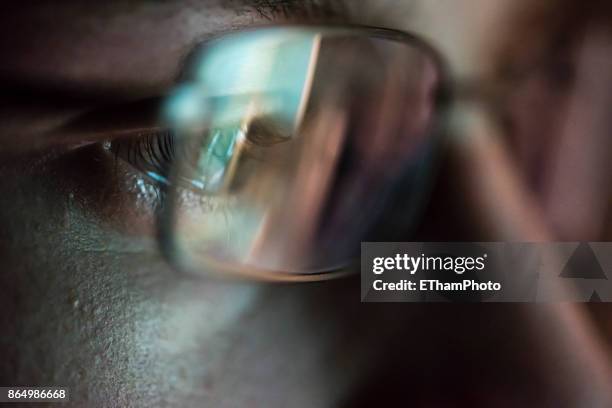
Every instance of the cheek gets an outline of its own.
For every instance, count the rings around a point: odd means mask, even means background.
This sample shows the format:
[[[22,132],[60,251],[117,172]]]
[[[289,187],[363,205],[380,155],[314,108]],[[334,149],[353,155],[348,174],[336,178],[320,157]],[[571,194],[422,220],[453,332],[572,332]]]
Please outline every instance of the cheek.
[[[143,175],[121,160],[116,159],[111,153],[105,150],[99,145],[95,144],[71,151],[39,168],[38,173],[31,176],[35,180],[48,180],[46,188],[49,194],[55,194],[60,202],[66,206],[64,212],[72,210],[95,223],[98,228],[115,232],[124,236],[153,240],[156,230],[155,213],[161,199],[161,194],[157,186],[145,179]],[[65,224],[72,221],[65,218]]]
[[[138,349],[132,337],[138,320],[145,321],[156,314],[154,307],[146,306],[147,300],[134,284],[136,276],[146,274],[151,277],[168,276],[159,273],[163,265],[154,255],[155,247],[144,241],[124,238],[108,230],[102,229],[82,211],[76,198],[54,185],[59,172],[50,166],[40,173],[26,170],[38,167],[32,161],[20,158],[14,161],[4,160],[0,175],[0,220],[2,235],[0,250],[3,254],[0,269],[1,290],[0,303],[7,342],[2,342],[2,355],[8,356],[10,365],[1,365],[2,382],[7,384],[66,383],[78,394],[87,393],[89,384],[112,382],[111,369],[115,363],[134,374],[135,364],[146,350]],[[149,265],[151,269],[144,272],[142,265]],[[150,382],[141,372],[141,378]]]
[[[75,401],[89,400],[94,405],[108,405],[103,401],[110,401],[117,406],[130,406],[136,401],[142,401],[143,406],[156,406],[168,396],[195,389],[197,382],[205,382],[207,371],[195,353],[207,347],[206,362],[216,364],[224,349],[218,338],[219,332],[233,323],[251,301],[254,287],[211,283],[204,286],[182,281],[158,256],[155,243],[148,239],[123,235],[113,230],[85,210],[85,204],[100,204],[87,198],[72,197],[62,188],[57,188],[54,178],[63,173],[47,167],[49,173],[29,174],[24,170],[32,163],[8,165],[5,160],[0,172],[0,267],[0,323],[2,327],[0,384],[61,384],[70,388]]]

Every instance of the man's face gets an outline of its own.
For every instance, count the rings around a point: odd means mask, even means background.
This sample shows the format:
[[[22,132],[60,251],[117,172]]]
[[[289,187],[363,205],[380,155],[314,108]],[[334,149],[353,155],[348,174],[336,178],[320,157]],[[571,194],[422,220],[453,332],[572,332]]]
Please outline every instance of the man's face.
[[[176,2],[110,1],[86,5],[76,2],[17,3],[7,6],[0,19],[1,83],[3,90],[0,126],[0,263],[0,323],[4,329],[0,344],[0,384],[69,386],[75,406],[335,406],[343,403],[381,367],[384,354],[390,350],[419,367],[442,364],[443,357],[433,352],[443,341],[429,341],[423,329],[439,331],[426,316],[454,320],[460,313],[412,307],[366,307],[358,303],[356,281],[347,280],[304,285],[275,285],[213,278],[196,280],[178,275],[158,253],[153,217],[158,198],[145,177],[101,148],[105,142],[128,132],[144,132],[156,126],[152,106],[140,102],[161,99],[174,85],[188,55],[207,38],[228,31],[276,23],[301,22],[366,24],[413,31],[432,44],[445,58],[457,78],[477,81],[492,71],[496,36],[489,33],[509,25],[520,2],[475,0],[455,1],[326,1],[193,0]],[[503,393],[502,375],[483,362],[479,363],[493,374],[490,385]],[[411,359],[402,353],[415,351],[418,343],[426,352]],[[112,110],[112,119],[101,120],[94,112]],[[535,390],[527,383],[521,385],[526,395]],[[481,402],[494,402],[493,397],[483,396]]]

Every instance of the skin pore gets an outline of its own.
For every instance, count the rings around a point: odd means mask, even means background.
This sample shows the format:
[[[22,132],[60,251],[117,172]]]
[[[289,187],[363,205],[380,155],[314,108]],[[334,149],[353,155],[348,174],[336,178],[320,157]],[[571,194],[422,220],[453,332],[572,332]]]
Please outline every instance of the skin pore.
[[[78,2],[11,4],[2,17],[0,85],[5,89],[0,114],[0,324],[1,385],[56,385],[70,387],[72,406],[291,406],[295,407],[358,406],[385,397],[427,406],[458,401],[473,405],[577,406],[588,401],[602,402],[603,386],[609,378],[599,338],[570,305],[557,310],[544,306],[445,307],[436,305],[360,305],[358,278],[304,285],[284,285],[217,279],[193,279],[176,274],[159,254],[153,229],[152,204],[157,198],[140,174],[115,160],[100,148],[101,141],[133,132],[142,132],[155,125],[141,102],[163,97],[180,73],[182,62],[196,44],[216,33],[257,25],[287,22],[353,22],[415,31],[435,45],[447,59],[457,77],[475,79],[488,75],[493,45],[487,32],[503,23],[519,1],[349,1],[293,2],[192,0],[179,2],[113,1],[87,6]],[[469,230],[432,205],[421,235],[438,239],[545,239],[555,237],[527,199],[521,183],[513,194],[478,194],[514,183],[513,165],[503,147],[478,136],[498,131],[484,119],[469,122],[455,137],[456,165],[462,169],[465,201],[456,204],[501,220],[491,229],[486,221]],[[88,114],[107,109],[117,113],[112,121],[103,123]],[[433,197],[449,194],[442,185]],[[488,179],[482,174],[500,174],[500,180]]]

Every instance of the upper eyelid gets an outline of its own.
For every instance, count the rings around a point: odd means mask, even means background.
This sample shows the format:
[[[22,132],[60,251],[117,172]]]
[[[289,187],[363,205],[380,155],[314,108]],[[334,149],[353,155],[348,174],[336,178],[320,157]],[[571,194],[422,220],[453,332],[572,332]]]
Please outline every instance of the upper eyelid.
[[[70,141],[79,142],[85,140],[89,142],[100,142],[121,137],[137,136],[138,134],[161,130],[165,128],[160,122],[159,117],[160,108],[164,98],[159,96],[138,101],[107,106],[103,108],[90,110],[78,116],[57,129],[49,136],[53,138],[54,134],[68,145]]]

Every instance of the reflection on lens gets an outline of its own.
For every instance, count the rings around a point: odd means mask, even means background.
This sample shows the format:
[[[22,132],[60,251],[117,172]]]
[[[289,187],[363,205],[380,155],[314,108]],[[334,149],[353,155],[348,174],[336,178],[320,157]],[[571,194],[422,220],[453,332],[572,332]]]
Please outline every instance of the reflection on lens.
[[[170,171],[171,187],[161,220],[170,236],[171,257],[183,268],[193,272],[218,272],[219,268],[249,274],[267,273],[294,276],[339,270],[359,256],[360,241],[401,239],[414,221],[415,208],[419,202],[437,122],[442,75],[436,58],[422,45],[376,32],[349,29],[297,28],[270,28],[230,35],[214,41],[199,55],[192,69],[191,80],[183,83],[168,101],[166,115],[177,136],[177,156]]]
[[[219,192],[223,184],[230,166],[229,164],[234,155],[234,150],[237,138],[243,135],[239,129],[221,130],[218,129],[208,132],[209,138],[200,148],[200,155],[198,159],[196,171],[192,180],[193,184],[204,192],[211,193]]]

